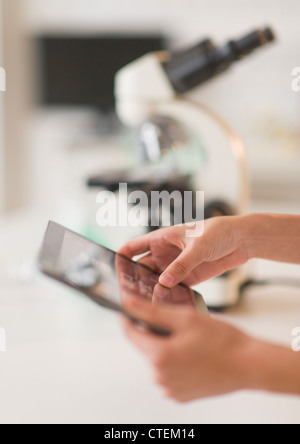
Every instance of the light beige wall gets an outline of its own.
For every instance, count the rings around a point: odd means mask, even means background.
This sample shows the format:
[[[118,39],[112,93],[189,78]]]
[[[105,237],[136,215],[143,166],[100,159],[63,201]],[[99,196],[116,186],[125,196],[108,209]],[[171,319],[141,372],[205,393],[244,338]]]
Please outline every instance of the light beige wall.
[[[5,167],[4,162],[5,157],[4,145],[5,147],[4,141],[5,143],[4,136],[4,127],[5,129],[4,120],[4,107],[5,93],[0,91],[0,214],[4,211],[5,193]],[[3,31],[2,22],[2,0],[0,0],[0,67],[4,67],[3,49],[2,44],[3,40],[2,29]]]
[[[28,200],[27,183],[26,133],[26,120],[30,110],[30,86],[29,61],[28,44],[24,34],[24,11],[25,3],[21,0],[3,0],[3,44],[7,83],[7,90],[5,94],[5,157],[4,161],[5,171],[5,186],[6,194],[4,206],[7,211],[13,210],[25,204]]]

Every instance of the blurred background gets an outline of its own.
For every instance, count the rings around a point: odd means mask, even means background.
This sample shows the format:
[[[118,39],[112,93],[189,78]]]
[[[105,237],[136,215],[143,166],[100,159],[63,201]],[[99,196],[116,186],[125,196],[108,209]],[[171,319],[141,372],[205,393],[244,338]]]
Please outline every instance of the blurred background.
[[[162,422],[206,422],[259,421],[280,422],[299,421],[299,402],[277,397],[240,395],[183,408],[164,401],[149,382],[145,365],[124,338],[115,315],[96,308],[93,304],[39,277],[36,271],[36,257],[47,222],[51,218],[115,248],[126,238],[142,234],[134,228],[123,236],[120,229],[102,230],[96,225],[96,197],[98,190],[86,187],[87,178],[109,171],[138,165],[136,133],[121,124],[115,113],[114,76],[119,69],[149,51],[186,48],[209,36],[219,45],[259,28],[272,25],[277,35],[277,42],[239,63],[226,73],[203,85],[187,95],[218,113],[241,138],[246,148],[251,182],[251,200],[249,211],[274,211],[300,214],[300,94],[292,90],[292,70],[300,64],[300,0],[0,0],[0,64],[7,72],[7,91],[0,95],[0,325],[7,333],[9,354],[1,354],[0,404],[1,422],[61,422]],[[226,312],[226,319],[251,334],[290,346],[291,330],[299,324],[299,289],[273,288],[253,290],[240,306]],[[299,267],[257,262],[255,270],[255,278],[299,276]]]
[[[193,93],[194,97],[223,116],[242,138],[247,148],[254,197],[298,199],[300,184],[299,140],[300,136],[300,95],[291,90],[292,69],[299,64],[299,42],[298,19],[300,7],[298,0],[245,0],[207,1],[197,0],[145,0],[141,2],[134,0],[69,0],[49,2],[45,0],[1,0],[1,61],[7,72],[7,93],[1,95],[1,129],[1,159],[1,212],[8,212],[28,205],[48,208],[60,199],[61,193],[85,175],[110,164],[130,163],[135,153],[131,136],[119,123],[114,112],[113,77],[118,69],[145,53],[166,48],[177,48],[196,43],[206,37],[211,37],[220,44],[261,26],[272,25],[278,36],[278,43],[235,66],[227,73],[204,85]]]

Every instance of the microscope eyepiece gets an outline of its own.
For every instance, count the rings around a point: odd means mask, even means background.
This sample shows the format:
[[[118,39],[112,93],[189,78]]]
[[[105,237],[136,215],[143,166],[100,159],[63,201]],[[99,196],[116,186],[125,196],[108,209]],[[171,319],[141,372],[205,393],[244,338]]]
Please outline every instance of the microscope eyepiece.
[[[274,41],[275,39],[275,35],[270,27],[265,29],[258,31],[253,32],[237,41],[230,42],[229,44],[232,44],[233,51],[236,52],[237,57],[236,61],[251,53],[258,48]]]
[[[271,28],[254,31],[238,40],[233,40],[229,42],[223,47],[217,48],[211,40],[207,39],[196,46],[180,52],[170,54],[170,59],[163,64],[164,68],[173,87],[177,93],[182,94],[213,78],[220,73],[225,72],[233,63],[242,59],[250,54],[257,49],[270,43],[276,40],[275,34]]]

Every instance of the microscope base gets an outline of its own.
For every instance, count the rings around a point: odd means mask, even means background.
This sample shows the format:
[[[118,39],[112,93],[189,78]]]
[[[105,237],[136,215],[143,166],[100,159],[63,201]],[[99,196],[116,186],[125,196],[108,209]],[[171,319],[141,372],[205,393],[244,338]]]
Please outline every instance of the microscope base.
[[[241,287],[245,280],[245,274],[241,270],[237,270],[225,275],[208,281],[200,284],[193,288],[202,295],[204,299],[206,304],[210,310],[221,310],[232,307],[238,304],[241,298]]]

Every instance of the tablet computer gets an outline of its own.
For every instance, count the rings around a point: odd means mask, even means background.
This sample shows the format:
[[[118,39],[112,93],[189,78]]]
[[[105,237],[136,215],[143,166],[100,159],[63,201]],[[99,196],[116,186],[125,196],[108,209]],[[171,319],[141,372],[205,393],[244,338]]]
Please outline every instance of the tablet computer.
[[[159,335],[168,336],[170,332],[156,325],[150,325],[132,316],[123,306],[127,298],[136,298],[145,300],[152,304],[164,304],[188,306],[196,310],[208,314],[207,308],[201,295],[181,284],[172,289],[167,289],[159,284],[159,274],[147,267],[126,257],[112,251],[54,222],[49,222],[38,261],[39,268],[43,274],[85,295],[101,306],[121,313],[139,326]]]

